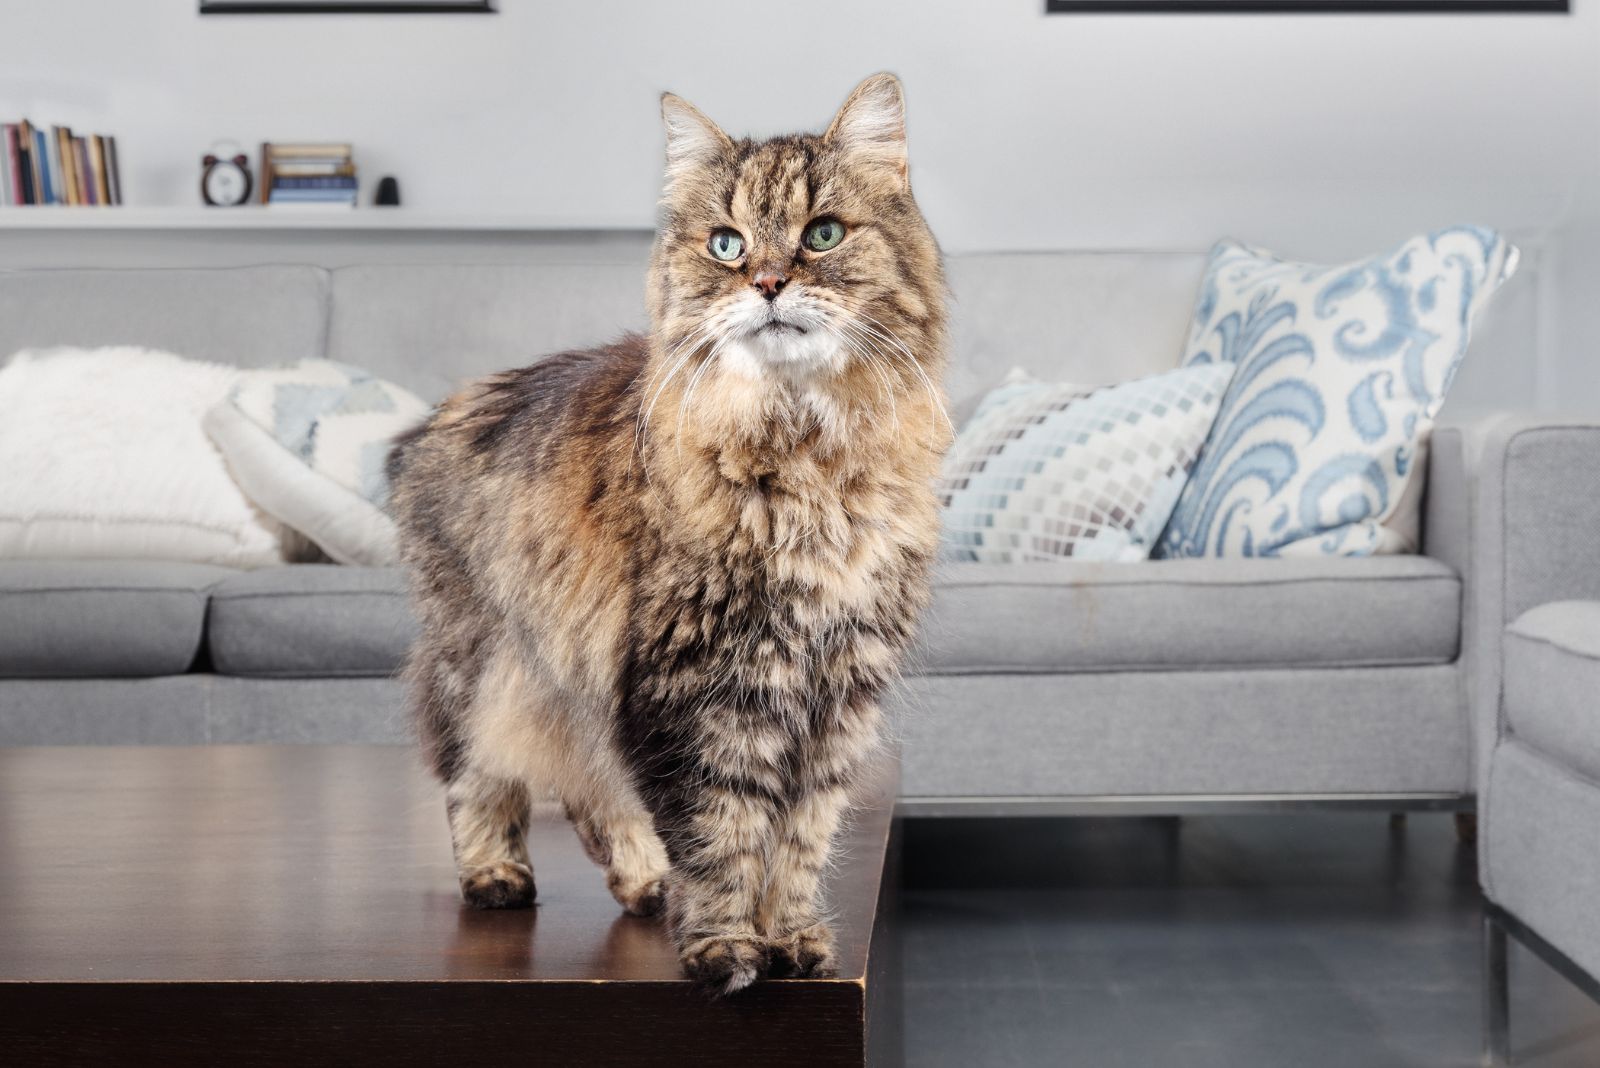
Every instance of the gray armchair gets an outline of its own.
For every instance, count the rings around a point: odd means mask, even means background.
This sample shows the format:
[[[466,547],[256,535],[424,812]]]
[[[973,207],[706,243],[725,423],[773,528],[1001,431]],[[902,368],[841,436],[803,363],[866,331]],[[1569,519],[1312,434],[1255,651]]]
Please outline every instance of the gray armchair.
[[[1490,906],[1485,919],[1486,1064],[1510,1064],[1506,938],[1511,934],[1587,992],[1600,1000],[1600,788],[1600,422],[1506,420],[1489,430],[1484,446],[1474,521],[1468,615],[1473,631],[1472,700],[1477,728],[1481,881]]]

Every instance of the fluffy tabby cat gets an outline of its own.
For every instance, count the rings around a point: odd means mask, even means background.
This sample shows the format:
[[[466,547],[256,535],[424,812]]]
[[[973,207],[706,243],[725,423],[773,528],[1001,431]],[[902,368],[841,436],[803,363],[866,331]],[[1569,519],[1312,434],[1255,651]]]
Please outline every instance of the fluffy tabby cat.
[[[687,972],[726,993],[766,975],[829,975],[834,949],[817,890],[853,782],[879,735],[879,700],[923,608],[939,520],[930,486],[949,435],[938,383],[945,352],[945,294],[940,254],[909,190],[901,83],[881,73],[856,88],[824,134],[735,141],[682,98],[663,96],[668,158],[662,220],[647,281],[652,331],[599,349],[564,353],[469,384],[396,445],[391,461],[394,502],[424,630],[407,667],[423,744],[444,783],[462,894],[477,907],[528,907],[536,891],[522,833],[532,796],[557,795],[618,902],[637,915],[666,909]]]

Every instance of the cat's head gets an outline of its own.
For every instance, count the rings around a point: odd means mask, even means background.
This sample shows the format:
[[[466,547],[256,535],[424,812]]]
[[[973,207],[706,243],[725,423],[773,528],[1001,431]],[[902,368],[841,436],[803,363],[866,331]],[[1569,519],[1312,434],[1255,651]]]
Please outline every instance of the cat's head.
[[[851,94],[824,133],[784,136],[768,140],[734,139],[687,101],[668,93],[661,100],[667,138],[666,185],[649,286],[650,310],[664,356],[694,362],[717,360],[724,368],[752,378],[816,379],[867,366],[880,376],[922,373],[913,363],[939,360],[943,346],[944,288],[938,248],[912,196],[908,173],[903,94],[898,78],[880,73],[864,80]]]

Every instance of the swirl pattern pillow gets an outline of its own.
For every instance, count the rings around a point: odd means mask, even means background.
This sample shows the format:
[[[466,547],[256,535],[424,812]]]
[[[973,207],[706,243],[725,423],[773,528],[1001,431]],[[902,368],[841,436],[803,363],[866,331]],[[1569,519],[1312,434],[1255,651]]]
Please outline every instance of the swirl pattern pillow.
[[[1428,434],[1467,346],[1472,320],[1515,269],[1518,251],[1493,230],[1462,225],[1414,238],[1389,253],[1337,267],[1288,262],[1261,250],[1226,240],[1214,247],[1194,310],[1185,366],[1227,363],[1237,367],[1222,407],[1155,555],[1169,557],[1240,557],[1294,555],[1354,555],[1416,551],[1417,470]]]
[[[947,455],[937,489],[945,508],[943,560],[993,563],[1057,561],[1068,558],[1119,561],[1144,560],[1164,527],[1215,416],[1233,368],[1210,363],[1104,388],[1040,383],[1018,370],[983,400]]]

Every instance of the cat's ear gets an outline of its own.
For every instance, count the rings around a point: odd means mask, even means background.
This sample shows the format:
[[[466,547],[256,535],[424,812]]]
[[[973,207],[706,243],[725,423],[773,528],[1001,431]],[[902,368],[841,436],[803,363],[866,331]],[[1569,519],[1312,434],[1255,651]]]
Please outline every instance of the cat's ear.
[[[672,93],[662,93],[661,109],[666,135],[666,172],[669,185],[680,176],[723,155],[732,148],[732,141],[716,124],[688,101]]]
[[[826,140],[840,147],[848,158],[859,165],[887,167],[895,173],[904,186],[908,181],[908,170],[903,89],[896,75],[884,72],[870,76],[857,86],[840,109],[824,136]]]

